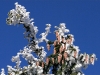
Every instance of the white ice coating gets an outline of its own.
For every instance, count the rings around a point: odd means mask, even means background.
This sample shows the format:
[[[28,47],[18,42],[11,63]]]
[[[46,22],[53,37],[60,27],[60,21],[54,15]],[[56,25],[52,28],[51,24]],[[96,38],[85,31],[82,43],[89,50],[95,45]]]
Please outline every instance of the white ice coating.
[[[1,75],[5,75],[5,72],[3,68],[1,70]]]

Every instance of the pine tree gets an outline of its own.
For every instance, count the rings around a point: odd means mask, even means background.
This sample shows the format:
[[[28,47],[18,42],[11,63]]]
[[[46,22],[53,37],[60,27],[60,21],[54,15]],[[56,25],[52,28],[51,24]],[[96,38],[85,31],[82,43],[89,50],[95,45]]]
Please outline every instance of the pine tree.
[[[25,29],[24,35],[25,37],[28,41],[28,45],[23,48],[23,50],[19,50],[21,51],[17,53],[17,55],[12,57],[12,62],[15,62],[16,64],[16,66],[14,67],[7,65],[8,69],[8,75],[45,75],[50,73],[50,69],[52,66],[51,72],[52,70],[52,74],[57,75],[84,75],[84,74],[81,70],[81,68],[88,68],[86,67],[90,64],[94,65],[94,61],[97,60],[96,55],[94,53],[90,55],[86,53],[79,53],[80,50],[78,46],[76,46],[73,44],[74,40],[74,36],[71,34],[69,34],[69,29],[67,29],[65,23],[60,23],[59,26],[55,26],[56,30],[53,32],[55,32],[56,40],[52,41],[52,40],[47,39],[47,37],[50,32],[51,24],[46,24],[46,28],[45,29],[46,31],[40,34],[41,36],[41,38],[37,38],[36,35],[38,32],[38,27],[34,25],[33,19],[30,18],[29,12],[26,11],[25,7],[20,5],[16,2],[15,5],[15,9],[10,10],[8,13],[8,18],[6,20],[7,24],[10,25],[15,25],[22,24]],[[46,54],[47,54],[43,46],[39,46],[39,43],[43,43],[41,42],[45,42],[47,46],[48,52],[50,49],[52,45],[54,47],[53,52],[51,55],[47,57]],[[21,55],[28,63],[28,65],[21,68],[20,66],[21,62],[20,57]],[[39,58],[35,58],[33,54],[31,53],[35,52],[38,57]],[[2,69],[1,75],[5,75],[4,69]]]

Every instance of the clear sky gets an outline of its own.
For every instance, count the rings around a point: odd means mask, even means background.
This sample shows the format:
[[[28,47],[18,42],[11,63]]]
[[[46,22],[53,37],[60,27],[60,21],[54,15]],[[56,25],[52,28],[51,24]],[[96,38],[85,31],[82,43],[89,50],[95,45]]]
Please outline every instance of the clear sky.
[[[100,75],[100,60],[99,62],[100,54],[100,16],[100,0],[0,0],[0,24],[0,46],[0,68],[5,68],[7,73],[7,67],[5,66],[10,65],[15,66],[15,63],[11,62],[12,55],[13,56],[15,56],[20,49],[21,49],[28,44],[27,40],[25,39],[24,38],[23,34],[24,30],[22,26],[23,25],[17,26],[9,26],[6,24],[6,20],[8,11],[14,8],[15,8],[14,3],[17,2],[22,5],[26,7],[27,11],[31,12],[30,13],[30,17],[33,18],[34,18],[35,25],[38,26],[39,32],[38,34],[41,34],[40,33],[45,31],[45,24],[50,23],[52,26],[50,35],[47,37],[51,40],[54,40],[55,38],[53,31],[54,31],[54,27],[55,25],[59,25],[61,23],[66,23],[67,28],[71,31],[69,32],[74,35],[75,40],[74,45],[80,46],[79,47],[81,51],[80,52],[80,53],[84,53],[85,52],[89,54],[95,53],[97,55],[98,61],[96,61],[94,66],[90,65],[89,65],[87,69],[82,71],[86,74],[84,75]],[[21,66],[27,65],[27,64],[23,58],[22,61],[23,59]],[[46,50],[49,56],[52,52],[52,49],[50,52]],[[45,47],[45,44],[41,44],[44,45]],[[39,37],[38,35],[36,36]]]

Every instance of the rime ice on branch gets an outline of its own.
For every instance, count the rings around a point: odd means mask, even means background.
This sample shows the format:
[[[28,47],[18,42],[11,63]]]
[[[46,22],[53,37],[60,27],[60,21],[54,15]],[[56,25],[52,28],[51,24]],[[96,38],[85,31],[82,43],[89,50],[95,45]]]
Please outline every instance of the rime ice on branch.
[[[25,37],[28,41],[28,45],[23,48],[23,50],[19,50],[21,51],[17,53],[17,55],[12,57],[12,62],[14,62],[16,63],[16,67],[15,65],[13,69],[13,67],[8,65],[8,75],[40,75],[49,74],[51,66],[52,68],[52,74],[57,75],[84,75],[82,71],[81,72],[81,68],[85,68],[88,67],[89,64],[93,64],[94,66],[94,61],[97,60],[96,55],[94,53],[90,55],[86,53],[82,54],[82,53],[79,54],[80,49],[78,48],[80,47],[76,46],[73,44],[74,40],[74,36],[71,34],[67,34],[69,33],[69,29],[67,29],[65,23],[60,23],[60,25],[59,26],[55,26],[56,30],[55,31],[56,40],[52,41],[51,41],[46,38],[50,32],[51,24],[46,24],[46,28],[45,29],[46,31],[40,34],[41,36],[41,38],[37,38],[36,35],[38,31],[38,27],[34,25],[33,19],[31,19],[29,13],[31,12],[27,12],[24,6],[22,6],[17,3],[15,3],[15,9],[10,10],[9,14],[8,12],[8,17],[6,21],[8,25],[13,25],[22,24],[25,29],[24,35]],[[47,57],[46,56],[47,52],[45,50],[43,46],[39,46],[39,43],[43,43],[41,42],[46,42],[47,46],[47,49],[50,50],[51,44],[52,44],[54,48],[53,52],[54,50],[53,54]],[[20,56],[25,59],[28,63],[28,65],[21,68],[20,65],[21,63]],[[33,54],[32,54],[33,52],[37,54],[38,58],[35,58]],[[4,73],[4,69],[2,69],[1,75],[5,75]],[[46,61],[45,63],[45,59],[46,57]]]

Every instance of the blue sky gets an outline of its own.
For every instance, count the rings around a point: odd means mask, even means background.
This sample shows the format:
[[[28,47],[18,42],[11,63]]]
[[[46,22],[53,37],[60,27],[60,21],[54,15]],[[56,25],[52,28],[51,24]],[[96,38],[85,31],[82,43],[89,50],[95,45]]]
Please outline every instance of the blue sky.
[[[95,53],[97,55],[98,61],[96,61],[94,66],[90,65],[89,65],[87,69],[82,71],[86,74],[84,75],[99,75],[100,73],[100,68],[99,70],[100,64],[100,60],[99,62],[100,54],[100,33],[100,1],[98,0],[0,0],[0,18],[1,16],[0,23],[0,44],[0,68],[5,68],[5,69],[7,73],[7,65],[11,65],[13,66],[16,64],[12,62],[11,61],[12,56],[15,56],[20,49],[21,49],[28,44],[27,40],[23,38],[25,37],[23,35],[24,30],[22,26],[23,25],[17,26],[9,26],[6,24],[6,20],[8,11],[14,8],[15,8],[14,3],[17,2],[22,5],[26,7],[27,11],[31,12],[30,13],[30,17],[33,18],[34,18],[35,25],[38,26],[39,31],[38,34],[40,34],[40,33],[45,31],[45,24],[50,23],[52,26],[50,35],[48,37],[49,39],[54,40],[55,38],[54,33],[53,35],[54,27],[55,25],[59,25],[61,23],[66,23],[67,28],[71,31],[69,32],[74,35],[75,39],[74,45],[80,46],[79,47],[81,51],[80,52],[80,53],[84,53],[85,52],[89,54]],[[27,64],[23,58],[21,66],[27,65]],[[52,52],[52,50],[49,52],[46,50],[49,56]],[[45,47],[45,43],[40,45],[44,45]],[[36,36],[39,37],[38,35]]]

